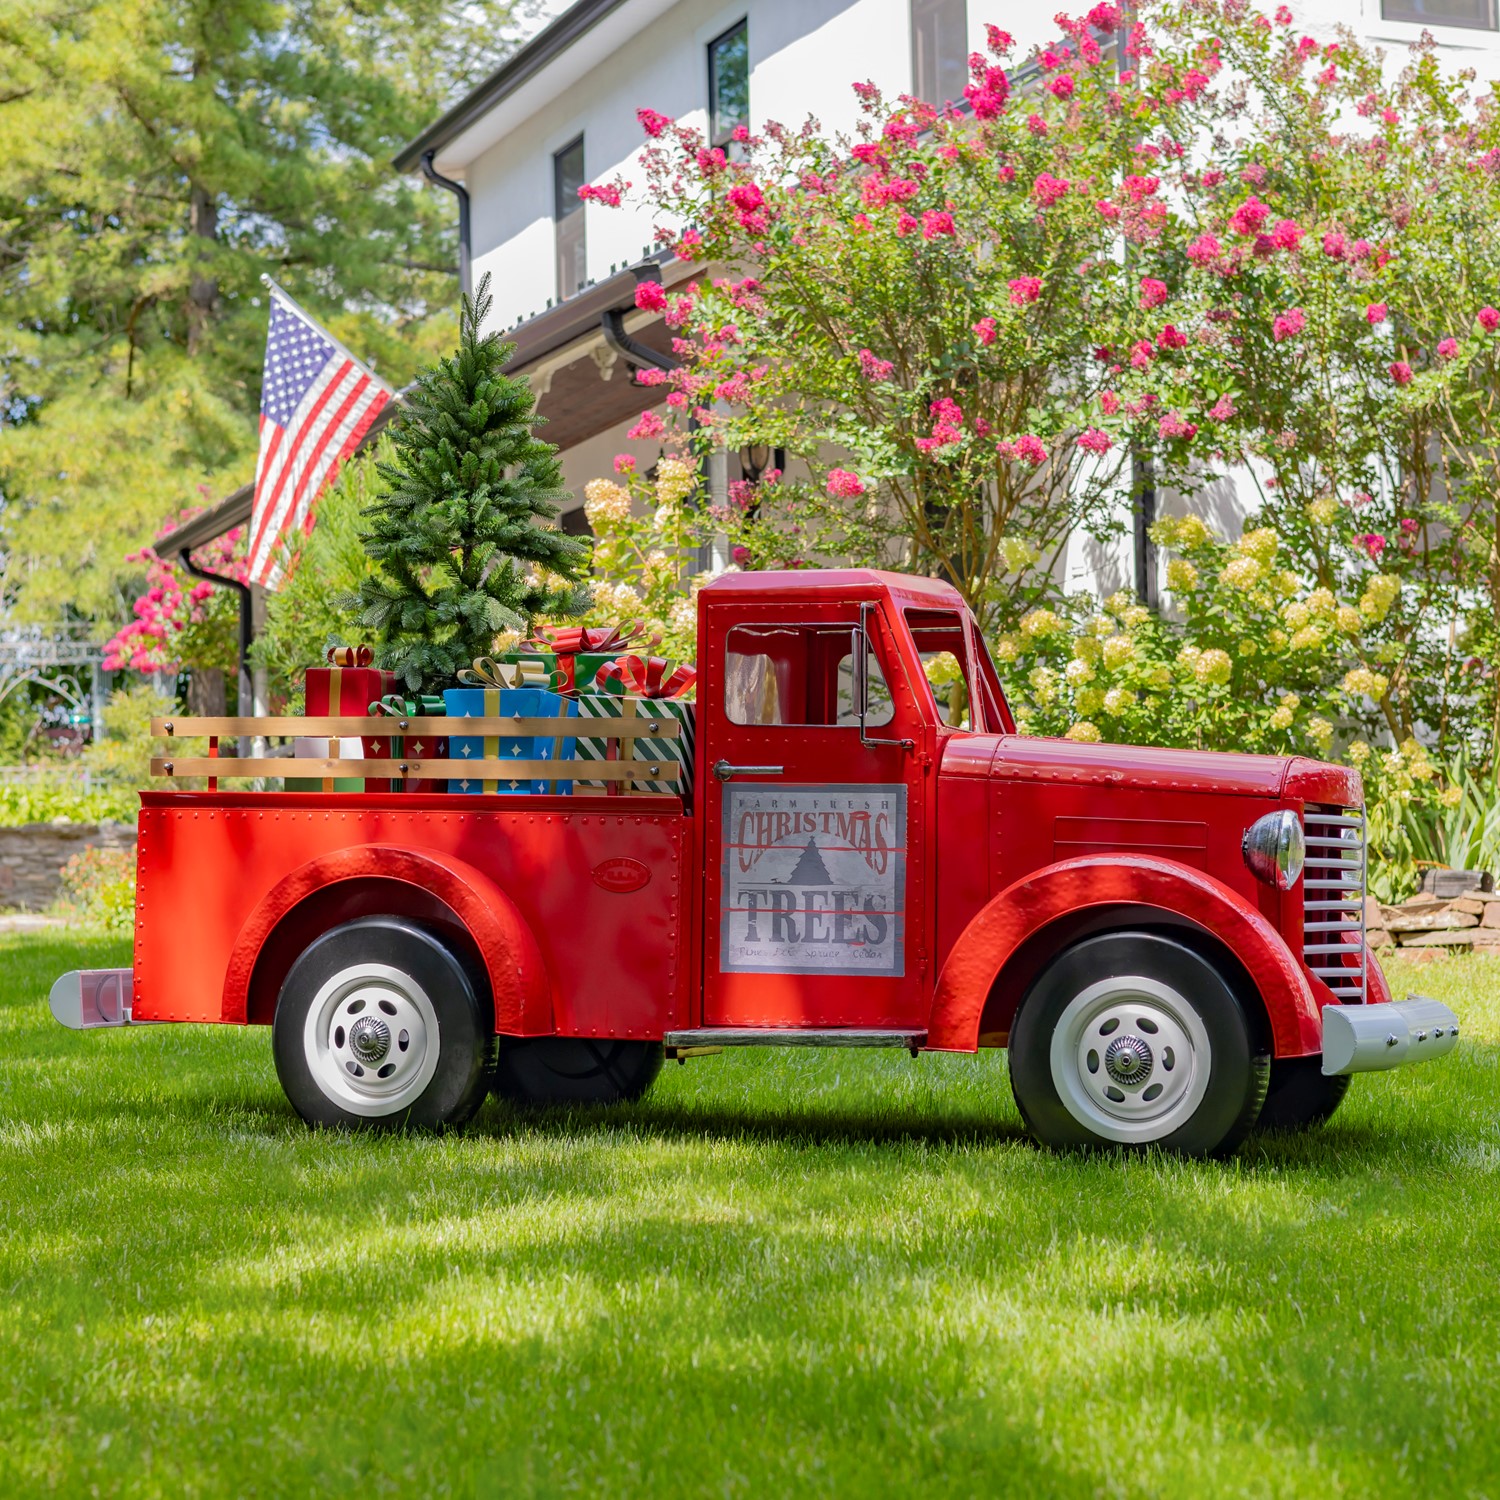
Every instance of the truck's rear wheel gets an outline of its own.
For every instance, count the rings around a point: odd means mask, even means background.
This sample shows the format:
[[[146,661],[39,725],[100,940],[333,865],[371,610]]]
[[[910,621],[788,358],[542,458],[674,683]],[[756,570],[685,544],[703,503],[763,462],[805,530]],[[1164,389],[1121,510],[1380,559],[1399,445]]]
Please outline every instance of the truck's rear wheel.
[[[295,961],[280,991],[273,1026],[273,1047],[278,1075],[292,1106],[309,1124],[363,1128],[443,1128],[464,1124],[482,1104],[488,1083],[494,1036],[485,1009],[463,964],[437,937],[412,922],[396,917],[369,917],[345,924],[316,939]]]
[[[1352,1081],[1349,1075],[1324,1076],[1321,1054],[1308,1057],[1275,1059],[1271,1062],[1269,1085],[1257,1124],[1258,1130],[1291,1131],[1310,1128],[1326,1122],[1342,1102]]]
[[[1035,1137],[1052,1148],[1156,1145],[1182,1154],[1202,1155],[1234,1148],[1255,1121],[1266,1088],[1267,1060],[1257,1055],[1251,1026],[1232,989],[1209,961],[1189,947],[1157,933],[1126,932],[1091,937],[1064,952],[1038,977],[1023,1001],[1010,1037],[1010,1072],[1017,1105]]]
[[[494,1093],[513,1104],[529,1107],[577,1104],[611,1104],[639,1099],[654,1081],[664,1061],[662,1043],[655,1042],[559,1037],[500,1040],[494,1075]]]

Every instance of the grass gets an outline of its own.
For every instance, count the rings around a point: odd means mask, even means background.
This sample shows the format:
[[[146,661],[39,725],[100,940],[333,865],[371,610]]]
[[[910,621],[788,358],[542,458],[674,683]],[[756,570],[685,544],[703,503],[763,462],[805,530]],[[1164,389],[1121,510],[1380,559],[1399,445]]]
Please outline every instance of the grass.
[[[292,1115],[276,1084],[266,1032],[184,1027],[74,1036],[51,1023],[44,993],[61,969],[123,962],[119,942],[0,939],[0,1495],[558,1494],[1179,1496],[1500,1495],[1500,959],[1448,963],[1392,977],[1449,1000],[1466,1022],[1459,1053],[1422,1069],[1358,1080],[1332,1126],[1310,1137],[1258,1139],[1227,1163],[1050,1158],[1022,1137],[1001,1058],[748,1052],[670,1066],[644,1104],[617,1112],[516,1119],[491,1103],[465,1136],[440,1140],[313,1135]]]

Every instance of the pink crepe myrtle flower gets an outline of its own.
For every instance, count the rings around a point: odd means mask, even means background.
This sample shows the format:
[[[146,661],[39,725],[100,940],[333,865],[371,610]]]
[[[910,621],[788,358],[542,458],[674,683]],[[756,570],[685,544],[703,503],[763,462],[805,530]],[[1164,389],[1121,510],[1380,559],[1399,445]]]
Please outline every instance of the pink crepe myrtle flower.
[[[1071,98],[1075,92],[1076,86],[1074,78],[1069,73],[1063,73],[1050,80],[1046,86],[1047,91],[1060,100],[1065,100]]]
[[[1293,307],[1277,315],[1273,321],[1273,336],[1277,343],[1298,335],[1304,330],[1306,323],[1306,316],[1301,308]]]
[[[909,213],[901,212],[896,222],[896,232],[898,237],[904,237],[919,228],[919,221]]]
[[[1343,259],[1347,251],[1347,241],[1345,235],[1339,231],[1329,231],[1323,236],[1322,245],[1324,254],[1330,258],[1337,259]]]
[[[1500,326],[1500,312],[1489,305],[1480,310],[1476,317],[1480,326],[1485,332],[1494,333]]]
[[[1262,164],[1256,163],[1251,163],[1240,172],[1240,180],[1248,185],[1257,187],[1264,184],[1267,176],[1266,168]]]
[[[1075,440],[1078,447],[1090,452],[1101,455],[1109,452],[1113,446],[1113,442],[1107,433],[1097,428],[1088,428]]]
[[[1451,360],[1459,353],[1459,344],[1456,338],[1450,336],[1444,338],[1437,343],[1435,352],[1440,359]]]
[[[964,87],[964,96],[977,120],[987,120],[997,118],[1003,114],[1008,96],[1008,83],[1004,90],[993,89],[977,83],[970,83]],[[1005,75],[1001,71],[998,76],[1004,81]]]
[[[1269,216],[1271,210],[1253,195],[1238,207],[1230,219],[1229,226],[1235,233],[1247,236],[1257,234]]]
[[[753,212],[764,205],[764,196],[760,187],[752,182],[741,182],[730,188],[727,197],[728,202],[743,213]]]
[[[635,304],[638,309],[653,311],[665,311],[667,304],[667,297],[664,287],[657,281],[642,281],[637,284],[635,291]]]
[[[678,259],[687,260],[693,259],[703,243],[703,235],[696,229],[690,228],[685,230],[674,246],[674,252]]]
[[[701,147],[696,151],[695,160],[700,177],[713,178],[723,173],[727,167],[727,156],[721,148],[709,148]]]
[[[924,240],[931,240],[943,236],[953,236],[957,233],[952,213],[945,210],[926,210],[922,218],[922,232]]]
[[[984,317],[973,324],[971,330],[982,345],[988,347],[995,343],[997,335],[997,327],[996,320],[992,317]]]
[[[1106,2],[1098,4],[1089,11],[1086,18],[1089,27],[1102,33],[1111,33],[1120,29],[1122,12],[1115,4]]]
[[[616,455],[613,461],[614,471],[618,474],[626,474],[635,472],[636,460],[633,454],[621,453]]]
[[[1210,409],[1208,414],[1211,419],[1218,422],[1227,421],[1237,413],[1231,395],[1223,394]]]
[[[866,493],[866,485],[855,473],[839,468],[829,471],[826,481],[826,493],[832,498],[858,498]]]
[[[1397,360],[1392,362],[1389,366],[1389,374],[1396,385],[1402,387],[1410,384],[1413,378],[1413,370],[1409,362]]]
[[[1100,408],[1106,416],[1113,416],[1118,412],[1121,403],[1119,395],[1111,390],[1106,390],[1100,394]]]
[[[653,411],[642,412],[640,419],[627,433],[627,437],[633,440],[648,440],[658,438],[665,433],[665,425],[660,417]]]
[[[890,377],[895,367],[893,362],[880,358],[867,348],[862,348],[857,356],[861,371],[865,378],[874,381],[883,381]]]
[[[1388,545],[1387,539],[1384,535],[1373,533],[1355,535],[1354,542],[1365,551],[1372,561],[1377,563]]]
[[[1142,309],[1149,310],[1161,305],[1168,299],[1169,290],[1166,284],[1158,279],[1150,277],[1141,277],[1139,287],[1139,301]]]
[[[583,185],[578,190],[578,198],[583,202],[595,201],[610,207],[620,207],[622,191],[630,185],[618,179],[612,182],[594,185]]]
[[[1027,118],[1026,125],[1031,134],[1038,136],[1044,136],[1048,134],[1049,127],[1045,119],[1036,113],[1030,113]]]
[[[1288,26],[1293,24],[1294,17],[1290,9],[1286,5],[1282,5],[1277,8],[1274,18],[1277,25]]]
[[[1056,177],[1045,171],[1037,176],[1033,183],[1032,194],[1043,207],[1050,206],[1061,200],[1068,192],[1071,185],[1068,180]]]
[[[996,451],[999,456],[1015,461],[1025,463],[1032,467],[1038,467],[1047,460],[1048,452],[1041,440],[1032,434],[1024,434],[1013,439],[1002,440],[996,444]]]
[[[995,56],[1005,56],[1014,46],[1014,39],[1009,33],[992,24],[985,25],[988,50]]]
[[[1191,440],[1198,431],[1197,425],[1184,419],[1179,412],[1174,410],[1165,415],[1158,422],[1158,436],[1164,440],[1184,439]]]
[[[751,557],[748,547],[742,544],[735,544],[731,550],[732,560],[737,567],[744,568],[749,564]]]
[[[1106,199],[1096,202],[1096,209],[1100,216],[1107,222],[1112,223],[1118,220],[1120,213],[1119,207]]]
[[[1386,303],[1373,303],[1368,305],[1365,310],[1365,317],[1368,324],[1373,327],[1385,322],[1389,311]]]
[[[1034,303],[1039,299],[1042,288],[1041,278],[1034,276],[1024,276],[1009,280],[1009,300],[1012,306],[1023,307]]]
[[[1155,194],[1160,185],[1160,178],[1156,176],[1147,176],[1135,174],[1127,174],[1123,180],[1123,186],[1127,194],[1133,201],[1138,202]]]
[[[1157,348],[1162,351],[1185,348],[1188,343],[1187,337],[1171,323],[1165,325],[1157,339]]]
[[[1299,247],[1305,231],[1294,220],[1284,219],[1277,222],[1271,234],[1272,243],[1277,249],[1294,251]]]
[[[650,108],[639,108],[636,112],[636,118],[645,132],[649,137],[656,138],[660,137],[671,123],[670,118]]]
[[[940,424],[947,424],[961,427],[965,419],[962,410],[951,397],[942,397],[930,403],[929,412]]]
[[[1215,236],[1209,233],[1204,233],[1192,240],[1186,248],[1186,255],[1190,262],[1199,266],[1207,265],[1219,256],[1222,248]]]
[[[1358,262],[1368,258],[1373,251],[1373,247],[1368,239],[1358,238],[1349,245],[1347,253],[1350,260]]]
[[[1129,363],[1136,369],[1144,369],[1149,367],[1154,357],[1154,347],[1150,341],[1142,339],[1133,344]]]

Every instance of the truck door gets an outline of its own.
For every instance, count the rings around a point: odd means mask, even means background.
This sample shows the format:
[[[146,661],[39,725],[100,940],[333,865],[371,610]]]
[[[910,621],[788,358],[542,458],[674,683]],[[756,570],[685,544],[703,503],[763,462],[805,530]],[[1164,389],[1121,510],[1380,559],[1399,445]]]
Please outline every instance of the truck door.
[[[895,1027],[920,1024],[926,1013],[922,995],[928,943],[925,913],[925,789],[921,769],[925,724],[888,621],[878,606],[854,603],[718,608],[706,634],[709,661],[699,697],[704,745],[704,1026]],[[856,640],[866,640],[868,710],[862,736],[857,707]]]

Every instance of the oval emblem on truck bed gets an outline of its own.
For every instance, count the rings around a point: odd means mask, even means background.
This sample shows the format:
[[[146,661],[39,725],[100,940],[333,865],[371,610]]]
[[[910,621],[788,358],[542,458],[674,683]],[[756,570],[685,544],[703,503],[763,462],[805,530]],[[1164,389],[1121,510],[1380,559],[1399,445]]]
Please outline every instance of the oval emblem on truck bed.
[[[602,861],[592,869],[592,877],[596,885],[607,891],[615,893],[629,893],[643,888],[650,880],[650,871],[646,865],[630,857],[620,857]]]

